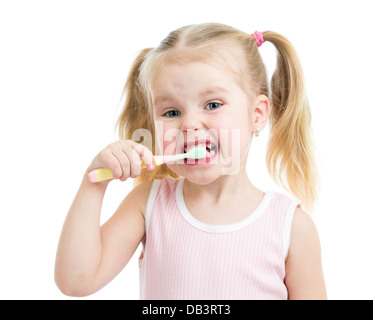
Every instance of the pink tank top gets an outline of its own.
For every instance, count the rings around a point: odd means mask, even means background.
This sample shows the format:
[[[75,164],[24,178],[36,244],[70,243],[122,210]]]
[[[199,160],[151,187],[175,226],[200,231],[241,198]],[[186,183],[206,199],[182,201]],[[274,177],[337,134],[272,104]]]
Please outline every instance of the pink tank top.
[[[294,212],[299,203],[280,193],[267,192],[257,209],[241,222],[227,225],[212,225],[204,223],[194,218],[186,206],[183,195],[184,178],[175,179],[165,178],[161,180],[154,180],[147,203],[145,223],[146,227],[146,240],[143,244],[143,251],[140,257],[140,299],[199,299],[203,300],[222,299],[287,299],[288,295],[284,282],[285,276],[285,257],[289,247],[291,227]]]

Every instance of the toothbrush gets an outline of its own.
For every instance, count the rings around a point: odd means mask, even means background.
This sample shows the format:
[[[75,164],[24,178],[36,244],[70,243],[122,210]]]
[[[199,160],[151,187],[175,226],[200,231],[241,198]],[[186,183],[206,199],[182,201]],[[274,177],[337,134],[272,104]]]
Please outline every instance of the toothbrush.
[[[154,170],[156,166],[166,163],[177,161],[177,160],[189,158],[190,159],[201,159],[206,157],[210,157],[210,155],[206,149],[201,147],[195,147],[191,149],[186,153],[173,155],[159,156],[154,156],[154,165],[147,166],[143,161],[141,168],[142,171]],[[89,182],[94,183],[103,181],[113,179],[113,174],[111,169],[103,168],[99,168],[92,171],[88,174],[88,178]]]

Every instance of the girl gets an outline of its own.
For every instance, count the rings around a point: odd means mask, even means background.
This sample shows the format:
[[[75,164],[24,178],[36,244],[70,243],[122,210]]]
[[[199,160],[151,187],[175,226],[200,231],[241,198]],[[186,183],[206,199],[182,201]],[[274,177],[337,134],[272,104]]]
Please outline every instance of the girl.
[[[274,32],[255,33],[250,35],[225,25],[211,23],[184,27],[170,33],[157,48],[143,50],[134,63],[125,87],[127,96],[124,109],[118,121],[120,136],[126,135],[127,140],[120,140],[108,146],[95,157],[84,175],[82,183],[65,221],[56,257],[55,277],[57,285],[64,294],[78,296],[89,295],[100,289],[115,277],[126,265],[141,241],[144,247],[140,259],[140,291],[142,299],[325,299],[326,295],[321,264],[320,244],[315,226],[306,212],[301,209],[299,203],[280,193],[261,191],[250,182],[246,172],[246,162],[253,135],[258,136],[269,119],[271,132],[267,153],[267,164],[271,176],[285,187],[310,211],[316,196],[316,170],[313,159],[309,108],[305,92],[301,67],[295,51],[287,39]],[[93,183],[88,182],[88,172],[101,167],[112,169],[114,179],[136,178],[136,186],[123,201],[113,216],[100,228],[100,211],[108,181]],[[198,160],[183,160],[155,167],[153,154],[176,154],[187,152],[196,145],[207,150],[206,158]],[[264,41],[271,42],[277,50],[277,68],[271,80],[271,95],[268,87],[266,71],[258,50]],[[141,160],[148,165],[149,171],[141,171]]]

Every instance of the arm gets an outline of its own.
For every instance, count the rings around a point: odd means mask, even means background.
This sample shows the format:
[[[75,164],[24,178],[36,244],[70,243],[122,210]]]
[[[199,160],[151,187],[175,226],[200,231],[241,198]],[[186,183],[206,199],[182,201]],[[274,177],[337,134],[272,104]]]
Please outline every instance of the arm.
[[[83,296],[91,294],[100,289],[116,276],[127,263],[143,238],[145,233],[144,216],[147,198],[150,192],[151,182],[144,183],[133,189],[123,201],[115,213],[104,225],[100,228],[100,217],[102,204],[108,181],[101,183],[92,184],[87,180],[88,172],[99,167],[107,167],[112,169],[114,178],[125,180],[130,176],[138,176],[141,171],[140,156],[146,158],[151,164],[152,154],[149,150],[139,152],[137,161],[132,160],[132,145],[136,147],[132,142],[119,141],[108,147],[97,156],[85,174],[83,180],[66,218],[61,234],[56,256],[55,271],[55,280],[57,285],[64,294],[76,296]],[[145,157],[144,152],[148,153]]]
[[[290,245],[288,255],[285,265],[286,273],[285,283],[288,290],[290,300],[322,300],[327,298],[326,291],[321,262],[321,251],[319,237],[315,226],[312,220],[308,214],[299,208],[295,212],[292,227]]]
[[[56,284],[64,294],[74,296],[86,296],[97,291],[109,282],[125,267],[145,235],[145,227],[144,216],[146,203],[150,190],[151,182],[143,183],[131,191],[120,205],[115,214],[100,228],[100,213],[104,190],[98,190],[84,178],[81,186],[67,216],[61,235],[56,257],[55,272]]]

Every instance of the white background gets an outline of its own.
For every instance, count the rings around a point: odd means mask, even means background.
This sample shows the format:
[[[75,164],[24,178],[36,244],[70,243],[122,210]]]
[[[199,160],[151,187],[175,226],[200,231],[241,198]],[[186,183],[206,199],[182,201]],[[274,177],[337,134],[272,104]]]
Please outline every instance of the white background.
[[[85,170],[95,155],[108,144],[118,139],[114,127],[120,109],[119,98],[130,66],[138,51],[146,47],[154,47],[172,30],[188,24],[207,22],[221,22],[248,32],[272,30],[285,35],[294,45],[303,64],[307,89],[312,108],[315,139],[317,144],[322,182],[321,196],[314,217],[321,238],[324,269],[329,299],[373,299],[373,255],[372,162],[372,96],[373,52],[371,34],[373,30],[370,1],[264,1],[208,1],[112,1],[9,1],[0,1],[0,141],[1,145],[0,166],[0,299],[72,299],[61,294],[54,283],[53,274],[55,254],[62,224]],[[138,251],[123,272],[102,290],[86,299],[139,299],[137,259]],[[250,152],[248,168],[252,181],[263,190],[277,189],[266,173],[264,155],[268,134],[267,128],[255,141]],[[123,183],[115,181],[109,187],[103,206],[102,221],[107,220],[133,185],[131,180]],[[260,48],[269,72],[273,71],[276,51],[268,42]]]

